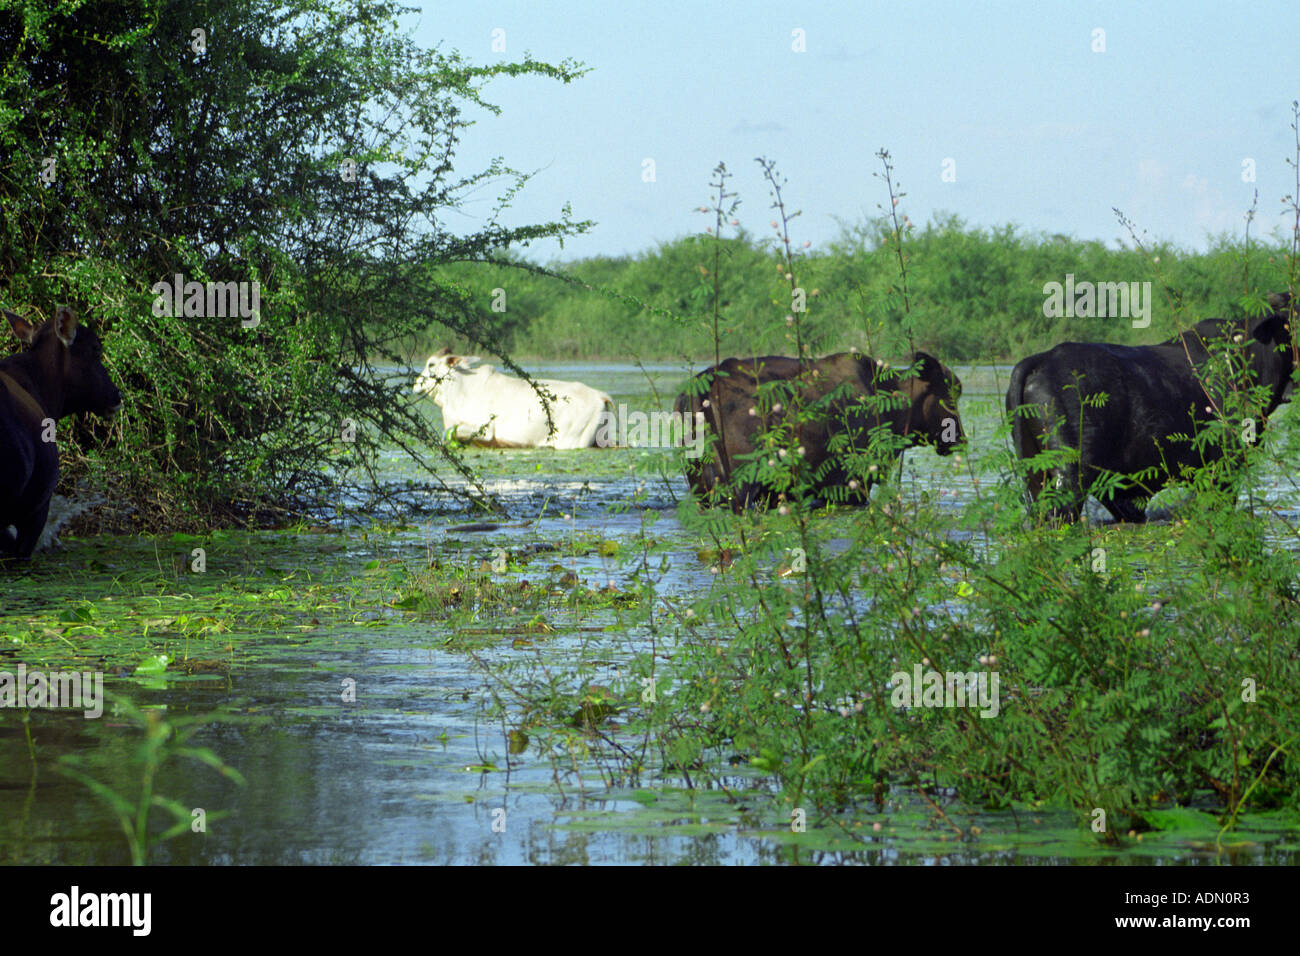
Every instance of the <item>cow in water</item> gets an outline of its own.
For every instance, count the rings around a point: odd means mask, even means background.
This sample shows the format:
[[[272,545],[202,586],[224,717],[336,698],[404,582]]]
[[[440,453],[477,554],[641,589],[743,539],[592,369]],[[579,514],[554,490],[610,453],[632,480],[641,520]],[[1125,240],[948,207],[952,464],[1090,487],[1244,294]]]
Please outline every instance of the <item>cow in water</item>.
[[[494,366],[481,364],[480,358],[454,355],[447,348],[430,357],[413,386],[414,392],[427,394],[441,407],[445,428],[459,440],[495,447],[550,447],[558,449],[586,448],[595,444],[596,431],[607,411],[612,416],[612,398],[579,382],[540,379],[535,381],[547,395],[546,406],[531,383],[499,372]]]
[[[1144,522],[1146,502],[1172,479],[1183,477],[1223,456],[1223,448],[1211,442],[1193,443],[1192,438],[1222,411],[1230,389],[1263,385],[1268,391],[1260,414],[1265,419],[1284,399],[1294,369],[1289,294],[1270,295],[1271,314],[1251,319],[1207,319],[1169,341],[1145,347],[1069,342],[1021,360],[1012,371],[1006,399],[1007,412],[1013,415],[1013,440],[1017,456],[1027,460],[1046,450],[1070,450],[1078,455],[1042,470],[1030,470],[1027,493],[1032,503],[1050,484],[1064,495],[1049,513],[1053,519],[1077,520],[1092,486],[1105,471],[1123,476],[1124,481],[1102,504],[1119,521]],[[1245,367],[1235,382],[1207,375],[1212,358],[1222,355],[1238,342]]]
[[[85,411],[112,416],[121,405],[121,395],[103,365],[101,341],[91,329],[79,325],[74,312],[61,306],[52,319],[36,327],[17,314],[4,309],[4,314],[25,350],[0,362],[0,557],[30,558],[44,528],[59,475],[59,457],[55,436],[55,421],[69,415]]]
[[[924,351],[915,353],[915,372],[900,372],[855,351],[807,361],[781,356],[728,359],[696,376],[699,386],[678,396],[674,410],[684,419],[688,443],[696,429],[707,427],[715,440],[702,457],[686,460],[686,477],[697,498],[706,503],[727,502],[737,511],[756,504],[774,505],[781,497],[778,490],[737,474],[761,447],[763,434],[790,424],[793,428],[791,445],[801,448],[813,482],[816,505],[831,500],[860,505],[865,503],[878,470],[864,471],[849,460],[868,449],[873,431],[884,427],[904,441],[892,451],[896,459],[903,454],[902,444],[930,444],[943,456],[965,440],[957,408],[961,385],[955,373]],[[802,409],[791,418],[792,405]],[[760,401],[760,388],[770,396]]]

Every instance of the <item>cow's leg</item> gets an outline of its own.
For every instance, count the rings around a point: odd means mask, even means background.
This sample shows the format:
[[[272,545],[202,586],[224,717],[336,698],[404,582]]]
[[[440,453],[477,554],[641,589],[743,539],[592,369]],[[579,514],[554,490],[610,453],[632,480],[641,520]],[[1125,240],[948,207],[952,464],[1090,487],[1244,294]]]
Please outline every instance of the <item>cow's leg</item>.
[[[9,526],[0,528],[0,559],[4,559],[12,556],[16,554],[17,544],[17,539],[16,530]]]
[[[1140,494],[1117,491],[1110,500],[1100,502],[1110,512],[1117,522],[1139,523],[1145,523],[1147,519],[1146,512],[1146,506],[1148,499]]]
[[[51,500],[47,498],[33,513],[14,523],[17,532],[14,549],[14,554],[21,559],[29,559],[34,551],[47,520]]]
[[[1048,482],[1049,473],[1041,471],[1029,471],[1026,476],[1026,483],[1025,504],[1028,510],[1032,513],[1039,498]]]
[[[1041,416],[1032,420],[1021,415],[1017,414],[1013,423],[1013,440],[1018,457],[1024,460],[1032,458],[1041,453],[1047,445],[1047,431]],[[1048,486],[1055,487],[1064,479],[1052,470],[1041,470],[1031,469],[1025,474],[1026,486],[1025,505],[1032,514],[1040,497]]]
[[[1034,436],[1035,440],[1031,446],[1035,452],[1042,450],[1055,453],[1057,463],[1052,465],[1044,472],[1039,472],[1039,491],[1033,496],[1036,503],[1045,495],[1048,508],[1047,517],[1052,522],[1077,522],[1081,515],[1093,478],[1083,472],[1079,450],[1079,437],[1076,430],[1069,428],[1063,415],[1053,419],[1045,415],[1042,419],[1044,432]]]
[[[1039,494],[1034,496],[1035,505],[1047,505],[1046,518],[1053,523],[1071,523],[1079,521],[1089,491],[1082,482],[1078,461],[1053,467],[1039,476]]]

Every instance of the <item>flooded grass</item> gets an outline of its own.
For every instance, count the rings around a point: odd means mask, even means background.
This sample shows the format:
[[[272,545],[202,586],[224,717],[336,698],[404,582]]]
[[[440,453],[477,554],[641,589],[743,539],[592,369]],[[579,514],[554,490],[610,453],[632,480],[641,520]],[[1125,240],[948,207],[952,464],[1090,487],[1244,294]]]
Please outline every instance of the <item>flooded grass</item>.
[[[152,843],[148,860],[159,863],[985,863],[1300,863],[1295,815],[1246,812],[1225,837],[1215,816],[1193,807],[1158,811],[1159,828],[1105,847],[1065,808],[1020,806],[998,812],[962,806],[952,793],[883,792],[878,801],[792,827],[792,812],[766,775],[736,754],[737,765],[683,778],[647,750],[630,701],[613,693],[634,657],[650,648],[671,674],[665,626],[730,572],[729,547],[685,532],[675,509],[687,492],[670,451],[626,448],[577,451],[466,449],[466,459],[507,509],[490,517],[444,501],[445,512],[423,521],[277,531],[76,539],[22,568],[4,570],[0,618],[0,670],[102,671],[107,689],[157,719],[199,718],[205,724],[194,739],[244,777],[244,787],[212,767],[170,760],[157,767],[153,792],[209,814],[207,830]],[[60,768],[60,757],[80,756],[86,773],[117,794],[140,791],[142,728],[111,702],[98,721],[72,711],[0,709],[0,861],[11,863],[124,863],[132,857],[108,803]],[[965,463],[909,451],[898,489],[906,499],[928,498],[953,517],[984,493]],[[538,374],[583,378],[634,408],[668,407],[682,370],[655,368],[656,395],[633,367],[537,368]],[[972,455],[988,454],[1006,369],[961,369]],[[1097,528],[1105,547],[1154,553],[1177,525]],[[1299,498],[1291,476],[1272,475],[1259,493],[1282,516],[1294,519]],[[395,454],[384,465],[395,484],[412,476],[409,462]],[[1277,522],[1275,545],[1295,551],[1293,520]],[[832,530],[845,518],[833,513],[813,519]],[[161,814],[150,823],[155,837],[169,825]]]

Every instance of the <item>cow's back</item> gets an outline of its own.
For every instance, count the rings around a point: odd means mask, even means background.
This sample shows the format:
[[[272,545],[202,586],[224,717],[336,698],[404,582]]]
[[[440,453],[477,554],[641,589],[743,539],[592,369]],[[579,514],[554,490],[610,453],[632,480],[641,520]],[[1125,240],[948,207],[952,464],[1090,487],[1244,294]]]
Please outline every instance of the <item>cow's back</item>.
[[[841,427],[847,416],[851,430],[865,435],[870,429],[863,412],[854,407],[861,398],[875,393],[875,386],[861,356],[853,353],[842,353],[820,360],[803,362],[788,356],[764,356],[744,359],[730,358],[698,374],[695,379],[708,381],[708,389],[701,394],[679,394],[674,407],[678,414],[688,416],[688,436],[705,423],[714,434],[713,448],[698,459],[686,461],[686,477],[693,491],[702,498],[715,487],[728,485],[733,505],[738,510],[765,499],[771,502],[776,495],[753,482],[735,483],[734,474],[759,449],[759,436],[765,431],[783,426],[798,405],[806,409],[847,384],[847,392],[819,414],[797,413],[797,441],[811,471],[822,473],[833,428]],[[759,391],[786,382],[790,387],[787,396],[759,401]],[[823,474],[819,484],[841,485],[848,479],[838,466]]]
[[[613,402],[609,396],[579,382],[542,379],[534,380],[539,387],[554,397],[548,402],[550,415],[541,397],[530,382],[501,372],[493,366],[479,366],[451,378],[444,390],[442,408],[445,428],[456,428],[463,439],[477,433],[477,442],[497,447],[551,447],[559,449],[590,447],[594,442],[601,415]]]
[[[1144,521],[1146,502],[1169,482],[1222,457],[1225,449],[1218,443],[1197,443],[1193,438],[1223,407],[1225,391],[1242,387],[1244,381],[1229,382],[1209,372],[1210,361],[1238,341],[1255,380],[1271,389],[1263,414],[1267,417],[1281,400],[1292,369],[1289,353],[1281,354],[1278,347],[1290,341],[1285,315],[1278,313],[1255,320],[1207,319],[1170,340],[1146,346],[1067,342],[1016,364],[1009,381],[1006,404],[1008,413],[1016,413],[1012,426],[1016,455],[1025,460],[1048,448],[1077,453],[1028,472],[1029,497],[1036,498],[1048,482],[1066,490],[1067,500],[1053,507],[1054,516],[1076,520],[1092,485],[1104,471],[1124,477],[1123,483],[1111,486],[1103,503],[1119,521]]]
[[[591,447],[595,444],[595,437],[604,411],[613,409],[613,400],[609,395],[577,381],[539,379],[536,383],[555,398],[549,402],[551,418],[556,430],[550,432],[541,400],[534,389],[527,386],[542,413],[543,430],[547,433],[542,444],[559,449],[568,450]]]

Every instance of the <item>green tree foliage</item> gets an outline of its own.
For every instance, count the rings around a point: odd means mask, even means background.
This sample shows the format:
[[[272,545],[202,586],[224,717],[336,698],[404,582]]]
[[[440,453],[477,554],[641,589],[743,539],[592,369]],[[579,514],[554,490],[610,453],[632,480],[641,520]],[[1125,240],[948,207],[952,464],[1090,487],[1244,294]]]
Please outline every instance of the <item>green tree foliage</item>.
[[[854,347],[876,354],[910,354],[912,347],[930,351],[947,361],[1013,361],[1066,340],[1143,344],[1163,340],[1202,317],[1240,315],[1246,269],[1254,288],[1286,289],[1285,248],[1281,240],[1249,245],[1225,236],[1214,238],[1206,252],[1197,253],[1160,243],[1144,252],[1056,235],[1031,234],[1012,226],[984,230],[947,215],[908,232],[906,241],[910,287],[910,317],[893,291],[899,264],[887,242],[889,227],[882,219],[842,225],[840,236],[824,250],[798,257],[801,282],[809,297],[801,328],[812,353],[822,354]],[[713,359],[712,278],[715,239],[691,235],[632,257],[597,257],[549,266],[577,281],[566,284],[537,273],[454,264],[441,272],[466,288],[473,302],[488,303],[492,288],[505,288],[509,307],[493,324],[515,352],[551,358]],[[778,245],[741,230],[737,237],[719,240],[724,252],[719,271],[722,355],[794,354],[784,318],[792,308]],[[1152,326],[1140,330],[1124,319],[1047,318],[1043,313],[1045,282],[1064,282],[1067,273],[1090,282],[1152,282]],[[439,344],[433,330],[426,345]]]
[[[407,447],[441,446],[409,398],[409,380],[390,382],[373,364],[411,354],[411,335],[438,324],[463,333],[473,331],[463,292],[427,266],[487,259],[493,250],[582,230],[566,210],[552,223],[507,228],[499,217],[526,179],[499,160],[472,174],[452,172],[456,149],[473,117],[497,110],[482,98],[490,79],[528,74],[568,82],[582,73],[577,64],[509,63],[479,68],[453,52],[421,50],[396,25],[403,8],[385,0],[362,4],[323,0],[136,0],[130,3],[22,0],[0,11],[0,294],[5,306],[38,315],[68,302],[104,331],[107,365],[127,396],[109,451],[68,471],[114,486],[114,499],[141,521],[243,520],[282,515],[330,494],[329,459],[367,469],[381,440]],[[258,324],[234,317],[155,315],[153,286],[178,274],[187,280],[260,283]],[[452,234],[442,224],[467,193],[487,185],[503,193],[496,210],[470,232]]]

